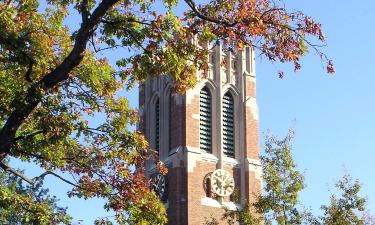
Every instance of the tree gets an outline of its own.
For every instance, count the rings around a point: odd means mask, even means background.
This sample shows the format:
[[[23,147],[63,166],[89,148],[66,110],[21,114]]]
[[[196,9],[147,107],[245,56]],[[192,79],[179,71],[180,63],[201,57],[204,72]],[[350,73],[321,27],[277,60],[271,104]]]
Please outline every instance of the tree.
[[[304,186],[304,180],[303,176],[297,169],[292,157],[291,152],[292,147],[291,142],[294,137],[294,133],[291,129],[286,137],[280,140],[270,135],[266,136],[265,141],[265,153],[260,157],[262,166],[264,187],[262,195],[257,196],[256,203],[246,203],[244,207],[235,211],[225,210],[224,219],[229,220],[228,224],[233,224],[238,221],[243,224],[270,224],[291,225],[302,224],[302,214],[297,207],[298,201],[298,195]],[[246,202],[239,199],[238,202]]]
[[[300,224],[319,225],[371,225],[375,223],[372,217],[366,214],[366,209],[365,207],[366,199],[359,195],[361,186],[358,180],[353,181],[350,175],[344,175],[335,185],[336,189],[335,193],[341,193],[341,196],[331,195],[329,205],[320,206],[324,215],[316,217],[308,210],[303,210],[302,204],[298,198],[298,194],[304,187],[304,182],[303,175],[297,170],[296,165],[292,157],[292,147],[291,142],[294,136],[294,131],[289,131],[288,135],[283,139],[280,140],[272,136],[267,136],[265,140],[265,152],[261,159],[263,171],[264,190],[262,195],[257,196],[256,202],[252,203],[246,203],[243,207],[233,211],[226,209],[223,218],[230,225],[238,223],[250,225],[267,224],[290,225]]]
[[[323,205],[322,208],[323,212],[323,216],[321,218],[322,224],[331,225],[341,224],[342,225],[353,225],[351,224],[360,225],[364,225],[365,221],[357,214],[360,212],[365,212],[365,207],[366,199],[359,196],[359,193],[361,186],[358,180],[354,181],[352,179],[349,175],[345,175],[337,182],[336,187],[341,193],[341,196],[339,197],[332,195],[330,199],[330,204],[327,206]]]
[[[272,136],[266,137],[265,144],[265,154],[261,158],[263,173],[263,178],[265,185],[264,194],[258,197],[258,201],[255,205],[257,211],[263,214],[266,222],[266,224],[272,224],[272,221],[277,221],[278,224],[289,225],[301,224],[302,222],[301,214],[297,208],[299,192],[303,189],[304,185],[303,175],[298,171],[292,157],[291,153],[292,149],[291,142],[294,136],[294,131],[289,131],[288,135],[282,140],[278,140]]]
[[[71,220],[70,216],[66,214],[66,209],[58,206],[56,197],[48,195],[48,190],[42,188],[43,182],[41,181],[32,186],[30,185],[24,185],[21,179],[15,175],[3,172],[0,172],[0,223],[3,224],[15,225],[20,224],[70,224]]]
[[[150,156],[150,150],[143,136],[128,127],[137,123],[137,111],[129,107],[127,99],[121,96],[121,88],[130,89],[149,78],[165,74],[175,79],[175,91],[183,91],[195,85],[195,74],[198,70],[207,71],[207,49],[201,48],[190,41],[194,38],[211,43],[221,43],[226,50],[240,49],[247,45],[256,48],[272,61],[293,62],[296,70],[300,69],[299,59],[312,48],[327,64],[327,73],[334,73],[333,64],[313,41],[324,42],[324,37],[319,24],[301,12],[288,12],[280,1],[258,0],[213,0],[207,4],[198,5],[192,0],[163,0],[159,3],[149,0],[101,0],[49,0],[45,1],[31,0],[1,0],[0,5],[0,92],[0,166],[3,170],[15,174],[31,185],[47,176],[53,176],[73,186],[70,195],[84,198],[99,197],[107,200],[105,207],[114,211],[118,222],[160,224],[166,223],[165,209],[148,187],[148,182],[144,176],[143,162]],[[45,171],[35,179],[27,177],[4,162],[5,157],[21,159],[39,166]],[[127,52],[112,66],[104,56],[108,49],[122,49]],[[188,10],[180,17],[174,13],[175,5],[186,3]],[[63,25],[73,15],[75,24]],[[101,121],[91,122],[99,115],[105,119]],[[70,173],[75,179],[67,178]],[[69,28],[78,27],[76,31]],[[159,11],[152,10],[157,6]]]

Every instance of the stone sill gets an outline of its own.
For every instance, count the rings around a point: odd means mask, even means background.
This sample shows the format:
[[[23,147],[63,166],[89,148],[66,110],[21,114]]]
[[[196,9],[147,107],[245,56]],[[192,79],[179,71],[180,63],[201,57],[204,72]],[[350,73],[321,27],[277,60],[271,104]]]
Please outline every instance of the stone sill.
[[[201,197],[201,205],[207,206],[209,207],[222,208],[226,208],[233,211],[239,209],[239,205],[238,205],[233,202],[223,202],[222,204],[218,201],[212,198],[207,197],[203,197],[202,199]]]

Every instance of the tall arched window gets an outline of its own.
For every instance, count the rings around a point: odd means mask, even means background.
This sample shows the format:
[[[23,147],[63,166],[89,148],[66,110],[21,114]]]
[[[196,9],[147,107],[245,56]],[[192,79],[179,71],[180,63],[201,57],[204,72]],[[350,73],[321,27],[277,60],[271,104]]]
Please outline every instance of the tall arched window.
[[[223,150],[224,154],[229,157],[235,157],[234,134],[234,104],[232,95],[228,92],[224,95],[223,100]]]
[[[172,149],[172,128],[173,118],[172,114],[173,100],[172,92],[170,90],[169,97],[169,106],[168,104],[169,110],[168,114],[169,118],[168,122],[169,132],[168,143],[169,151],[173,150]]]
[[[200,94],[200,128],[199,126],[200,134],[200,149],[205,152],[212,153],[212,131],[211,133],[212,128],[211,124],[212,118],[211,113],[212,109],[211,105],[211,95],[209,89],[205,87],[201,89]]]
[[[159,154],[160,150],[160,108],[159,97],[156,101],[155,106],[155,149]]]

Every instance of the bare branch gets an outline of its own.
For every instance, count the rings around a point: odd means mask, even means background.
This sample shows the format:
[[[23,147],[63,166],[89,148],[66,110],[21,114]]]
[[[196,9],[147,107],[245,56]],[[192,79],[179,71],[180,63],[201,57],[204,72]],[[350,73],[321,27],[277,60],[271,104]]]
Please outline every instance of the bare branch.
[[[54,172],[48,170],[43,173],[40,175],[32,179],[29,178],[19,171],[11,167],[3,162],[0,162],[0,166],[4,171],[9,172],[15,175],[25,181],[31,185],[34,185],[36,180],[37,181],[43,179],[44,179],[44,177],[50,174],[71,185],[77,188],[82,189],[84,189],[83,188],[76,184],[68,180]]]
[[[19,171],[9,166],[3,162],[0,162],[0,166],[4,171],[9,172],[15,175],[28,183],[32,185],[34,184],[34,181],[31,179],[27,177],[22,173]]]
[[[79,189],[83,189],[83,188],[76,184],[70,181],[56,173],[49,170],[46,171],[37,177],[36,177],[32,180],[39,180],[44,179],[44,177],[48,175],[52,175],[58,178],[66,183],[71,185]]]
[[[3,162],[0,162],[0,169],[1,167],[4,171],[9,172],[15,175],[26,182],[31,185],[34,185],[35,183],[36,182],[43,179],[48,175],[52,175],[57,178],[66,183],[78,189],[85,190],[87,190],[86,189],[76,184],[71,181],[52,171],[48,170],[43,173],[40,175],[31,179],[25,176],[24,174],[17,170],[11,167]],[[107,183],[105,180],[104,181]]]

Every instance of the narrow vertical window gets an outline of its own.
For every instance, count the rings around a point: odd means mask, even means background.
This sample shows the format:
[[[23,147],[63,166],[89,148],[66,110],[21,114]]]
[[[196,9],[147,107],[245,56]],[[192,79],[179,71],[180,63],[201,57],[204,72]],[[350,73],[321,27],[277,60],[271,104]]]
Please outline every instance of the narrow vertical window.
[[[205,86],[200,92],[200,149],[203,151],[210,153],[212,152],[211,129],[211,118],[212,120],[211,111],[211,95],[209,89]]]
[[[169,132],[168,144],[169,150],[170,152],[172,149],[172,121],[173,117],[172,116],[172,111],[173,97],[171,92],[169,95],[169,118],[168,122]]]
[[[252,73],[251,72],[250,64],[252,59],[250,58],[251,56],[251,51],[250,47],[246,47],[246,61],[247,61],[246,66],[246,70],[248,73]]]
[[[159,154],[160,150],[160,108],[159,99],[157,99],[155,105],[155,149]]]
[[[234,104],[232,95],[228,92],[224,95],[223,102],[223,151],[226,156],[234,158],[235,157],[235,153],[234,148],[235,150],[234,141]]]

